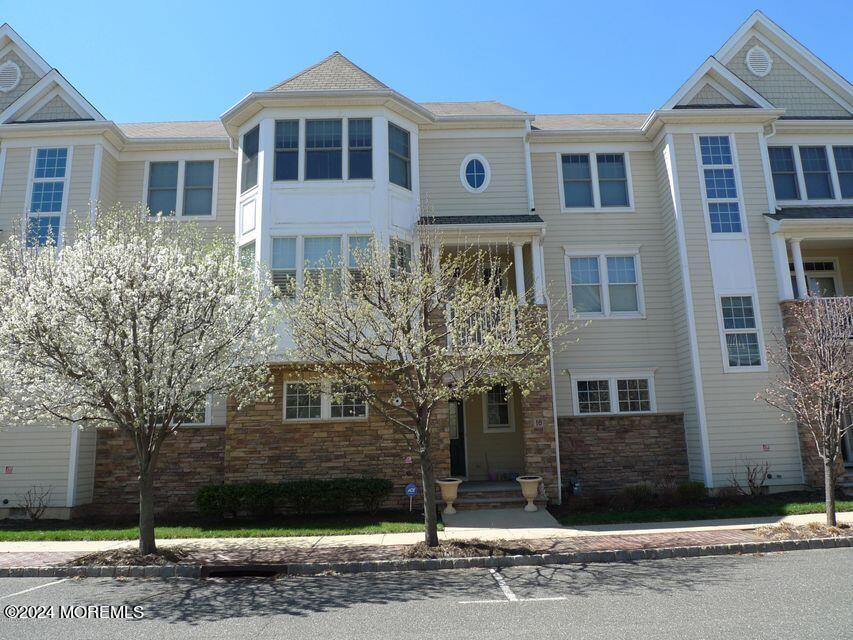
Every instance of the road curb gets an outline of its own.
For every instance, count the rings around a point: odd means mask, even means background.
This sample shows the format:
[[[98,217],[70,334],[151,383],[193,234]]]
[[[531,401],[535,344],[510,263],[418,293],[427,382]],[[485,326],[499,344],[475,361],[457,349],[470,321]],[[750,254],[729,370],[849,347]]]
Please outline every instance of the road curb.
[[[625,562],[690,557],[779,552],[801,550],[853,547],[853,536],[832,537],[778,541],[736,543],[639,549],[626,549],[489,557],[328,562],[282,563],[259,564],[255,563],[233,564],[128,566],[34,567],[0,567],[0,577],[106,577],[201,578],[246,575],[314,575],[330,573],[340,574],[474,568],[497,568],[523,566]]]

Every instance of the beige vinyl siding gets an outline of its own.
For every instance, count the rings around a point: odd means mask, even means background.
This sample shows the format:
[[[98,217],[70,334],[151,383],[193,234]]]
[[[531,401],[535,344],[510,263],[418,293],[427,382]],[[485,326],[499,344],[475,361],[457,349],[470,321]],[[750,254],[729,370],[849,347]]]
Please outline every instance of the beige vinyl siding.
[[[143,190],[144,182],[144,175],[145,161],[119,161],[117,164],[117,171],[115,195],[115,202],[127,207],[133,207],[144,202]]]
[[[0,192],[0,229],[4,239],[12,233],[18,231],[25,211],[27,186],[31,152],[31,148],[7,148],[6,153],[6,162],[3,174],[3,183]]]
[[[434,215],[511,214],[529,213],[527,194],[523,139],[520,135],[516,137],[476,138],[422,138],[419,142],[419,155],[421,198],[424,202],[428,201]],[[471,193],[465,189],[460,179],[460,166],[466,156],[474,153],[482,155],[489,162],[491,177],[487,190],[477,194]]]
[[[49,506],[56,507],[66,506],[71,435],[71,429],[67,427],[6,427],[0,428],[0,508],[19,506],[21,495],[34,486],[50,488],[51,492]],[[7,467],[12,467],[12,473],[4,473]],[[9,499],[9,504],[2,504],[4,499]]]
[[[847,116],[852,115],[771,49],[753,37],[732,57],[726,66],[776,107],[785,108],[787,116]],[[747,67],[745,58],[748,51],[755,45],[761,46],[769,55],[772,60],[772,67],[769,73],[763,77],[755,76]]]
[[[656,169],[660,198],[664,245],[670,284],[673,332],[673,340],[675,345],[681,404],[684,415],[685,436],[687,448],[689,469],[691,479],[704,482],[704,472],[702,456],[702,444],[696,400],[696,382],[693,370],[689,326],[682,272],[682,262],[680,256],[672,190],[663,153],[663,142],[655,151]]]
[[[571,380],[562,371],[575,368],[620,369],[654,369],[657,410],[663,412],[683,410],[678,359],[673,334],[671,277],[663,226],[655,160],[651,151],[630,153],[635,212],[561,213],[560,208],[556,153],[533,153],[532,160],[537,212],[545,220],[548,230],[544,240],[545,272],[551,301],[562,320],[567,318],[567,281],[563,246],[568,245],[575,249],[611,247],[615,245],[640,246],[640,261],[647,318],[615,319],[595,319],[585,326],[582,322],[570,337],[579,339],[576,344],[570,343],[565,351],[558,351],[555,361],[558,415],[569,415],[573,412]]]
[[[714,481],[715,486],[728,486],[733,470],[742,477],[746,463],[768,462],[773,476],[768,485],[794,485],[802,483],[802,475],[798,444],[794,428],[779,419],[779,413],[754,397],[772,380],[773,371],[725,373],[715,294],[712,281],[707,238],[693,134],[674,134],[675,141],[691,281]],[[768,205],[757,133],[736,135],[745,209],[741,216],[749,229],[763,330],[766,344],[781,328],[781,318],[769,236],[763,215]]]
[[[204,223],[216,228],[221,229],[223,233],[233,237],[235,230],[235,217],[237,174],[237,157],[219,159],[217,195],[216,216],[215,223]]]
[[[104,149],[102,153],[101,172],[98,199],[101,207],[107,208],[113,205],[117,201],[119,170],[119,162],[110,152]]]
[[[710,85],[706,84],[688,103],[690,105],[724,105],[731,104],[731,100],[722,95],[719,91]]]

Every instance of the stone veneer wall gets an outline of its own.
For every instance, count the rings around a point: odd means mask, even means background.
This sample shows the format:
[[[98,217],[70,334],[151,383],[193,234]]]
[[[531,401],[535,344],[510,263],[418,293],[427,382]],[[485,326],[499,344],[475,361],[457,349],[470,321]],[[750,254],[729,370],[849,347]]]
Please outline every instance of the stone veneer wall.
[[[560,452],[563,482],[567,483],[576,477],[580,482],[582,495],[615,493],[630,484],[668,480],[679,482],[688,480],[688,465],[682,413],[658,413],[645,415],[559,416]]]
[[[404,492],[405,485],[414,481],[419,487],[417,505],[422,494],[420,468],[416,454],[409,447],[400,430],[372,412],[367,419],[320,421],[283,421],[283,392],[286,370],[280,368],[275,374],[273,402],[238,412],[233,401],[229,402],[226,433],[225,482],[236,483],[252,480],[282,481],[290,479],[352,477],[368,476],[386,478],[393,481],[394,487],[391,497],[385,506],[408,507],[409,501]],[[433,456],[436,477],[449,475],[449,431],[447,425],[447,407],[433,414]],[[292,379],[300,379],[300,375],[291,375]]]
[[[156,468],[155,501],[158,512],[186,512],[195,510],[195,494],[203,485],[223,483],[226,445],[224,427],[188,427],[180,429],[163,444]],[[138,502],[137,485],[138,469],[133,445],[128,435],[116,429],[99,429],[97,436],[96,461],[93,502],[82,512],[97,515],[126,515],[136,513]]]
[[[524,474],[542,476],[546,494],[550,502],[559,501],[561,496],[557,471],[558,465],[552,393],[549,379],[540,388],[521,399],[522,425]]]

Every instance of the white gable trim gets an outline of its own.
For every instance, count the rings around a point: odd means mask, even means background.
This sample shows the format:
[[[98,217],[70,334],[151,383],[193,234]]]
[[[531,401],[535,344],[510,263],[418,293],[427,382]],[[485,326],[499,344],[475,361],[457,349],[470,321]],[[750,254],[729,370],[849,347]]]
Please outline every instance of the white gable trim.
[[[0,47],[2,47],[2,55],[5,55],[10,48],[9,44],[14,45],[18,53],[33,70],[43,75],[47,74],[51,70],[51,66],[22,38],[12,28],[8,23],[4,23],[0,28]]]
[[[759,42],[768,47],[841,106],[853,114],[853,85],[795,39],[760,11],[755,11],[723,45],[714,56],[726,65],[739,52],[750,38],[754,36]],[[813,67],[816,73],[812,73],[768,37],[768,33],[792,50],[795,55],[800,57],[801,61]],[[835,84],[840,93],[830,87],[828,83]]]
[[[776,108],[772,104],[728,69],[714,57],[709,57],[660,109],[672,109],[677,105],[684,101],[686,96],[699,84],[703,83],[707,74],[712,71],[717,74],[735,89],[743,94],[757,105],[761,107],[771,109]],[[741,103],[738,98],[734,104]]]
[[[103,115],[76,90],[56,69],[52,69],[48,74],[43,77],[0,114],[0,124],[7,123],[22,115],[31,105],[33,101],[37,102],[44,96],[45,92],[50,92],[53,85],[57,85],[62,91],[63,98],[79,113],[83,113],[97,121],[105,121]]]

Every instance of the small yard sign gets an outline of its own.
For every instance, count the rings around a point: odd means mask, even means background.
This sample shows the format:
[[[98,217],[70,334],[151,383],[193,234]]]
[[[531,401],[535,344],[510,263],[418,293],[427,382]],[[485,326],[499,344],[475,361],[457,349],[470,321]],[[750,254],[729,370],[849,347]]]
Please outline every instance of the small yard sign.
[[[410,499],[410,511],[412,511],[413,498],[417,493],[417,485],[414,483],[408,483],[405,488],[405,493]]]

